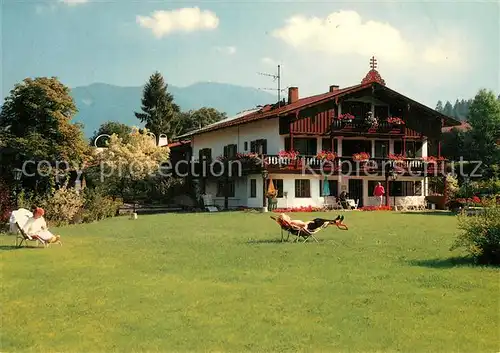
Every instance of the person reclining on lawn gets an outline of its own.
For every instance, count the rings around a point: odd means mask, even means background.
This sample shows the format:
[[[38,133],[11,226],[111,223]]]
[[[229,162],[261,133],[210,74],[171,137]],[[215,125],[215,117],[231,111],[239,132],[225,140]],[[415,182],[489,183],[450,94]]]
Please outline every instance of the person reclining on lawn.
[[[286,222],[292,225],[299,226],[297,227],[305,228],[310,231],[313,231],[321,227],[326,223],[333,224],[338,225],[336,224],[341,224],[344,218],[344,216],[340,216],[340,215],[334,220],[329,220],[320,218],[316,218],[311,221],[305,222],[301,220],[293,220],[287,215],[283,213],[278,217],[280,218]]]
[[[23,228],[24,232],[30,237],[37,236],[48,243],[52,243],[56,242],[60,240],[60,236],[52,234],[48,229],[46,222],[43,216],[45,212],[42,208],[36,207],[33,213],[33,217],[30,217],[26,223]]]

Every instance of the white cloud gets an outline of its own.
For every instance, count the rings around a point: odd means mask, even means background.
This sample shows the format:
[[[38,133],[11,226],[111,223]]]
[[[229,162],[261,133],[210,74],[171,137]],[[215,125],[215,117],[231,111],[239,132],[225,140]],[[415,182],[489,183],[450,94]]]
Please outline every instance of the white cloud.
[[[87,0],[60,0],[58,1],[66,4],[70,6],[73,6],[86,3],[89,1]]]
[[[37,4],[35,7],[35,11],[37,15],[42,15],[47,13],[51,13],[55,12],[57,8],[55,4],[51,3],[46,5],[44,4]]]
[[[423,64],[429,66],[439,66],[446,69],[460,69],[465,62],[466,52],[463,45],[464,41],[456,40],[459,36],[453,33],[442,35],[434,32],[434,37],[419,42],[405,37],[399,30],[388,23],[362,19],[356,11],[339,11],[330,14],[324,18],[312,17],[307,17],[299,15],[289,18],[284,26],[271,32],[273,36],[280,39],[297,50],[323,52],[327,54],[351,56],[356,55],[368,58],[374,55],[389,66],[412,68]]]
[[[274,66],[278,65],[278,62],[271,58],[267,57],[264,57],[261,59],[261,63],[267,65]]]
[[[237,49],[235,46],[221,46],[223,47],[218,46],[213,48],[220,53],[228,55],[232,55],[236,53]]]
[[[150,16],[136,16],[136,22],[142,27],[151,29],[154,35],[158,38],[165,36],[174,32],[191,32],[199,30],[212,30],[218,27],[219,23],[219,19],[214,12],[206,10],[202,11],[197,7],[191,8],[183,8],[170,11],[163,11],[161,10],[153,12]]]

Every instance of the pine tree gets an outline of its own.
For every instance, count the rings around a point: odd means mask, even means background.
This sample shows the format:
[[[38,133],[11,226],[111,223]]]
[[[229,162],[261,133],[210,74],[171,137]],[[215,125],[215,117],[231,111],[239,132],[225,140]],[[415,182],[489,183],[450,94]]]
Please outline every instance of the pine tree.
[[[446,101],[443,111],[443,115],[444,114],[451,117],[452,115],[453,117],[453,108],[452,104],[448,101]]]
[[[457,118],[455,119],[460,119],[459,115],[460,107],[460,103],[458,99],[456,99],[456,100],[453,107],[453,117]]]
[[[440,99],[437,103],[435,110],[441,113],[443,112],[443,104],[441,100]]]
[[[159,134],[165,134],[171,138],[171,121],[180,111],[179,105],[175,104],[173,95],[167,91],[168,86],[164,81],[163,76],[157,71],[152,75],[151,75],[143,90],[142,107],[141,106],[142,113],[135,113],[135,116],[142,122],[146,122],[145,127],[150,131],[156,135],[157,143],[159,140]]]

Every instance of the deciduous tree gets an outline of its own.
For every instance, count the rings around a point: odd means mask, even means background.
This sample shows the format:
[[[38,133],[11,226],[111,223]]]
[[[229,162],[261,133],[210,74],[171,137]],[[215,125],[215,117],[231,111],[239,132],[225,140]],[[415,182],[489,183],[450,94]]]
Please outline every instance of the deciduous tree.
[[[191,110],[187,112],[183,112],[176,115],[172,125],[173,129],[173,137],[175,137],[197,129],[199,129],[211,124],[215,123],[226,118],[226,114],[215,109],[207,107],[204,107],[197,110]]]
[[[500,163],[500,149],[497,142],[500,138],[500,102],[492,91],[482,89],[476,95],[469,108],[469,116],[468,120],[473,129],[470,132],[472,140],[472,146],[471,150],[475,158],[482,161],[488,167]]]
[[[107,135],[111,135],[115,134],[122,139],[122,141],[126,143],[129,141],[130,135],[132,132],[132,127],[122,123],[114,121],[109,121],[102,124],[99,129],[94,134],[90,140],[92,146],[96,145],[98,147],[105,147],[108,139],[103,137],[98,139],[97,138],[102,135],[106,134]]]
[[[2,154],[2,165],[4,173],[8,173],[14,166],[18,167],[28,160],[46,160],[50,162],[63,161],[71,165],[75,163],[79,164],[90,157],[90,150],[82,131],[82,125],[70,122],[77,110],[68,88],[55,77],[38,77],[33,79],[28,78],[16,85],[5,99],[0,115],[0,139],[3,145]]]

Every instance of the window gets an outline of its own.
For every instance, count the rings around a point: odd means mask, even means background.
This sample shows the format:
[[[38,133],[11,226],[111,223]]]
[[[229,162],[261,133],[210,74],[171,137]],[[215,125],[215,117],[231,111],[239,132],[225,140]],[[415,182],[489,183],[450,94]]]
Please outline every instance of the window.
[[[212,158],[211,153],[211,149],[209,148],[199,149],[199,160],[201,161],[205,160],[207,161],[211,161]]]
[[[250,150],[252,153],[263,154],[267,154],[267,140],[265,139],[261,139],[257,140],[251,141],[250,146]]]
[[[293,138],[293,150],[299,151],[300,154],[310,156],[316,155],[317,151],[317,138]],[[290,139],[288,136],[285,140],[285,150],[288,151],[292,149],[290,143]]]
[[[394,143],[394,154],[398,154],[399,155],[403,154],[403,145],[402,141],[398,140],[395,140]]]
[[[330,193],[329,195],[323,195],[323,186],[324,180],[319,180],[319,195],[322,196],[338,196],[338,180],[328,180],[329,185]]]
[[[375,140],[375,158],[387,158],[389,153],[389,141],[387,140]]]
[[[369,140],[361,140],[343,139],[342,142],[342,155],[348,157],[349,157],[356,153],[365,152],[370,154],[370,156],[372,152],[371,149],[371,141]]]
[[[281,179],[272,179],[274,187],[278,192],[277,197],[278,198],[283,198],[283,180]],[[269,187],[269,180],[267,180],[266,189],[267,191]]]
[[[295,182],[295,197],[300,198],[309,198],[311,197],[310,190],[310,180],[308,179],[296,179]]]
[[[235,197],[235,184],[234,180],[229,180],[226,185],[227,187],[227,197]],[[217,184],[217,190],[216,197],[225,197],[224,188],[225,184],[224,181],[219,181]]]
[[[364,119],[366,115],[370,110],[371,112],[371,103],[360,102],[354,101],[344,101],[342,104],[342,113],[350,113],[356,117],[354,118],[360,119]]]
[[[244,142],[244,151],[247,152],[248,150],[248,142]]]
[[[224,157],[231,158],[236,156],[237,152],[237,145],[235,144],[232,144],[224,146],[224,149],[223,153]]]
[[[333,151],[332,148],[332,139],[330,138],[323,138],[322,141],[322,150],[325,151],[336,152],[338,151],[337,146],[337,139],[333,139]]]
[[[411,158],[418,158],[422,157],[422,147],[423,145],[422,141],[406,141],[406,157]]]
[[[409,158],[418,158],[422,157],[422,153],[423,143],[422,141],[408,141],[408,139],[404,145],[403,141],[397,140],[398,141],[394,141],[394,154],[403,154],[403,147],[405,144],[406,152],[406,157]]]
[[[375,117],[376,117],[381,120],[385,120],[389,115],[389,107],[387,106],[375,106]]]
[[[256,198],[257,194],[257,192],[256,179],[251,179],[250,182],[250,198]]]
[[[390,184],[390,193],[389,191],[390,196],[422,196],[422,192],[421,181],[391,181]]]

